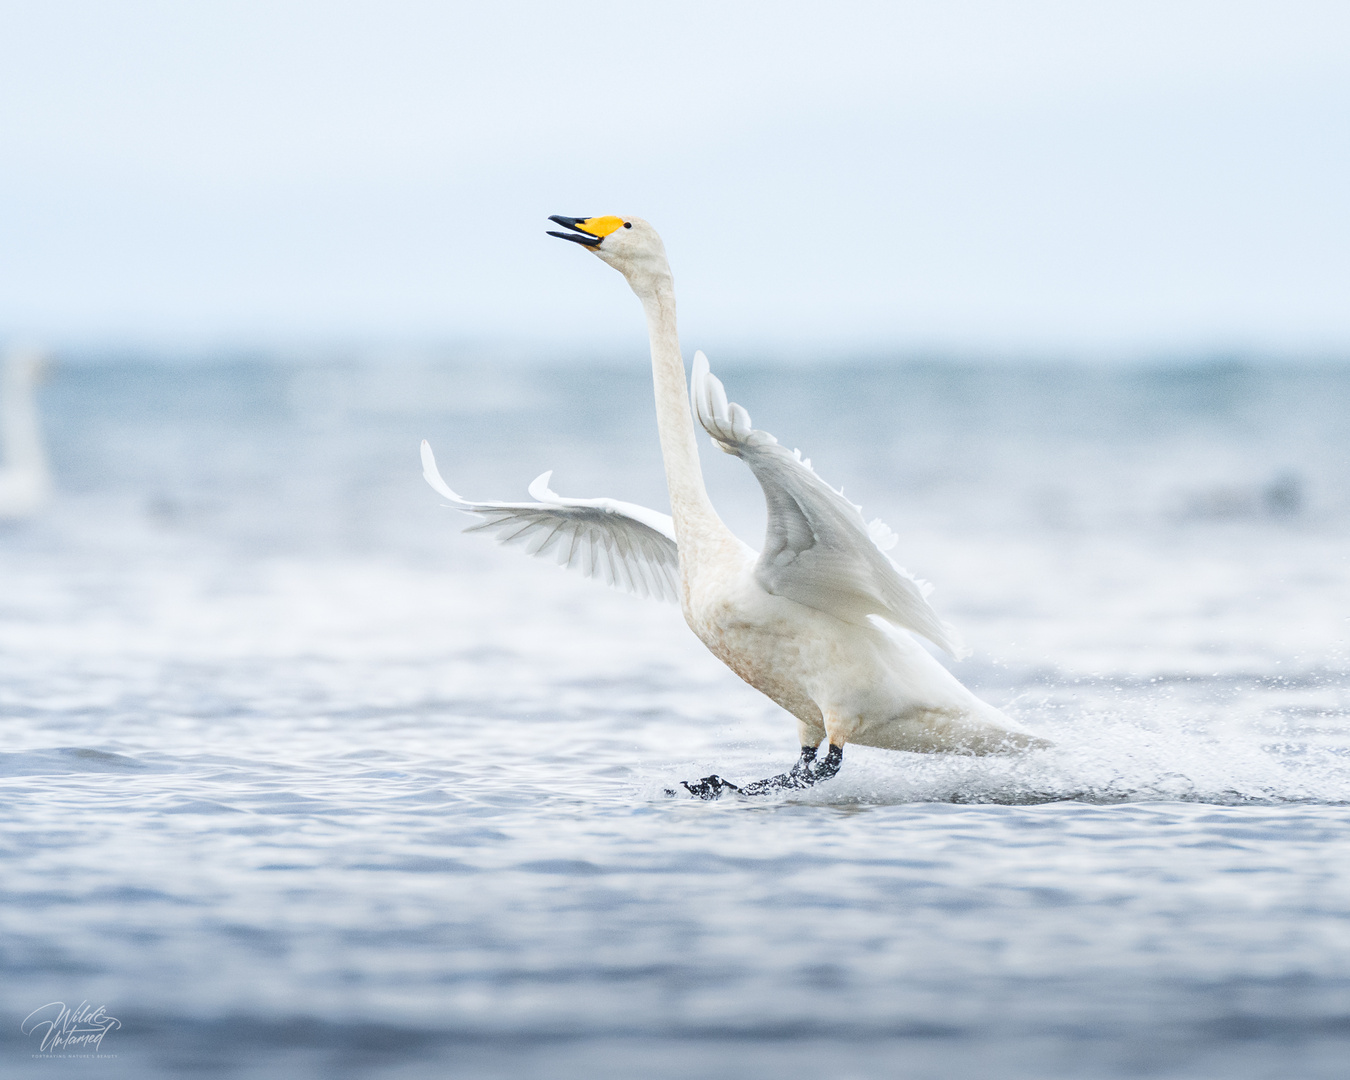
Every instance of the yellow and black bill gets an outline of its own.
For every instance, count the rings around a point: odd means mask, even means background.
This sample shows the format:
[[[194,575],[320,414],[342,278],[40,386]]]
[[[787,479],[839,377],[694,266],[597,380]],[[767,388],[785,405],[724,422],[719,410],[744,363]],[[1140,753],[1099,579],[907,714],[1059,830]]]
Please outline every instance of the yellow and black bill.
[[[574,231],[570,232],[548,231],[548,235],[568,240],[590,247],[598,247],[603,238],[624,225],[623,219],[615,216],[609,216],[582,218],[551,215],[548,220]]]

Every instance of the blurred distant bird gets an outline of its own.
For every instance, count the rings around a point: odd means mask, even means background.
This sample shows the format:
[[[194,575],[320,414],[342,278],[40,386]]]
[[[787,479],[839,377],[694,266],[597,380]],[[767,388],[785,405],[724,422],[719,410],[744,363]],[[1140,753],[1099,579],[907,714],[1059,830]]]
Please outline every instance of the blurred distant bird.
[[[642,594],[678,599],[689,627],[733,671],[796,717],[801,755],[790,772],[738,787],[715,775],[682,786],[700,798],[716,798],[728,790],[750,795],[808,786],[837,774],[846,742],[907,751],[987,754],[1050,746],[962,687],[908,632],[919,634],[955,656],[963,650],[954,629],[942,622],[926,600],[928,589],[884,554],[897,539],[880,521],[867,525],[858,508],[821,480],[797,452],[788,452],[768,433],[753,428],[746,410],[728,400],[702,352],[695,353],[691,393],[698,420],[720,449],[745,461],[763,487],[769,513],[764,551],[758,554],[729,532],[709,501],[701,472],[677,328],[673,280],[662,241],[651,225],[636,217],[552,218],[569,231],[550,234],[580,244],[623,273],[645,310],[649,332],[659,432],[673,516],[615,500],[563,498],[548,489],[549,472],[529,486],[535,503],[467,502],[444,484],[427,442],[422,443],[424,477],[457,508],[484,518],[476,527],[538,555],[556,552],[558,561]],[[827,738],[829,750],[817,761],[818,745]]]
[[[37,513],[51,496],[51,480],[46,455],[41,439],[34,389],[46,362],[40,353],[26,349],[11,349],[4,359],[0,377],[0,520],[16,520],[30,517]]]

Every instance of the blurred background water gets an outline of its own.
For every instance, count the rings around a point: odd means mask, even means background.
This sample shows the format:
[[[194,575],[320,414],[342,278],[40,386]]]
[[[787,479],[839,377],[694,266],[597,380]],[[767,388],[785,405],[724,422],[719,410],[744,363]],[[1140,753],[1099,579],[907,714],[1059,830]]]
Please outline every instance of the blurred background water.
[[[668,801],[664,786],[713,770],[744,780],[779,770],[796,755],[792,722],[704,653],[673,607],[638,600],[469,535],[419,478],[417,440],[430,438],[449,482],[470,498],[516,498],[547,467],[559,491],[665,505],[646,359],[624,365],[530,366],[487,359],[413,362],[66,360],[40,392],[59,494],[44,516],[0,531],[0,923],[0,1048],[7,1076],[672,1076],[1333,1077],[1350,1054],[1350,623],[1350,367],[1212,361],[1177,368],[894,362],[770,368],[712,356],[734,400],[900,535],[899,560],[937,585],[934,602],[976,648],[957,674],[1058,746],[1011,760],[928,757],[852,748],[840,777],[808,792],[759,803]],[[49,1001],[102,1005],[120,1021],[95,1059],[43,1059],[19,1021]],[[704,449],[713,498],[732,527],[757,547],[763,518],[761,494],[741,463]]]

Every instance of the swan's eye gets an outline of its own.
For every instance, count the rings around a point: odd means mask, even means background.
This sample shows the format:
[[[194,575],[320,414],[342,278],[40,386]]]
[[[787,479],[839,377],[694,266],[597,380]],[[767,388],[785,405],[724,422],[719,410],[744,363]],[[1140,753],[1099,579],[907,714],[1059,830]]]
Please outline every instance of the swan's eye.
[[[631,222],[625,222],[623,226],[623,227],[631,230],[632,226]]]

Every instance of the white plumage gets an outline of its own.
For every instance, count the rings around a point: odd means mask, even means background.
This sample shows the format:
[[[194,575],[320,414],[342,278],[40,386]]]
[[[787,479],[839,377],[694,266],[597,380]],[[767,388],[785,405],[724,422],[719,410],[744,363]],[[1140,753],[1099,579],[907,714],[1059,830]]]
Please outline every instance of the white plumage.
[[[691,393],[699,422],[723,451],[743,459],[763,487],[768,509],[767,539],[755,567],[755,577],[765,590],[852,623],[863,624],[868,616],[877,615],[902,629],[916,632],[957,657],[966,652],[955,629],[941,621],[925,598],[930,589],[892,561],[877,543],[878,538],[895,544],[894,534],[878,520],[868,527],[859,508],[821,480],[797,451],[788,452],[770,433],[754,429],[746,409],[728,401],[722,384],[711,372],[705,355],[699,350],[694,359]]]
[[[565,499],[548,490],[548,472],[529,487],[535,503],[468,502],[444,485],[426,442],[422,447],[425,478],[457,508],[484,518],[478,528],[536,554],[557,553],[558,561],[642,594],[678,597],[690,629],[732,670],[795,716],[804,759],[793,773],[751,788],[803,786],[832,774],[847,741],[899,750],[998,753],[1049,745],[968,691],[909,634],[918,634],[956,656],[964,652],[959,635],[929,606],[929,587],[898,566],[887,554],[896,537],[881,521],[865,522],[859,508],[818,477],[808,462],[753,426],[747,410],[730,401],[701,351],[697,353],[688,395],[676,326],[673,282],[659,235],[641,218],[553,218],[574,232],[552,234],[577,241],[624,274],[647,313],[660,436],[673,515],[609,499]],[[758,554],[730,533],[711,506],[704,487],[690,412],[690,397],[697,419],[719,449],[742,459],[760,481],[769,511],[764,548]],[[813,774],[814,747],[827,737],[832,747],[833,767]],[[729,785],[714,776],[689,789],[713,796]]]

